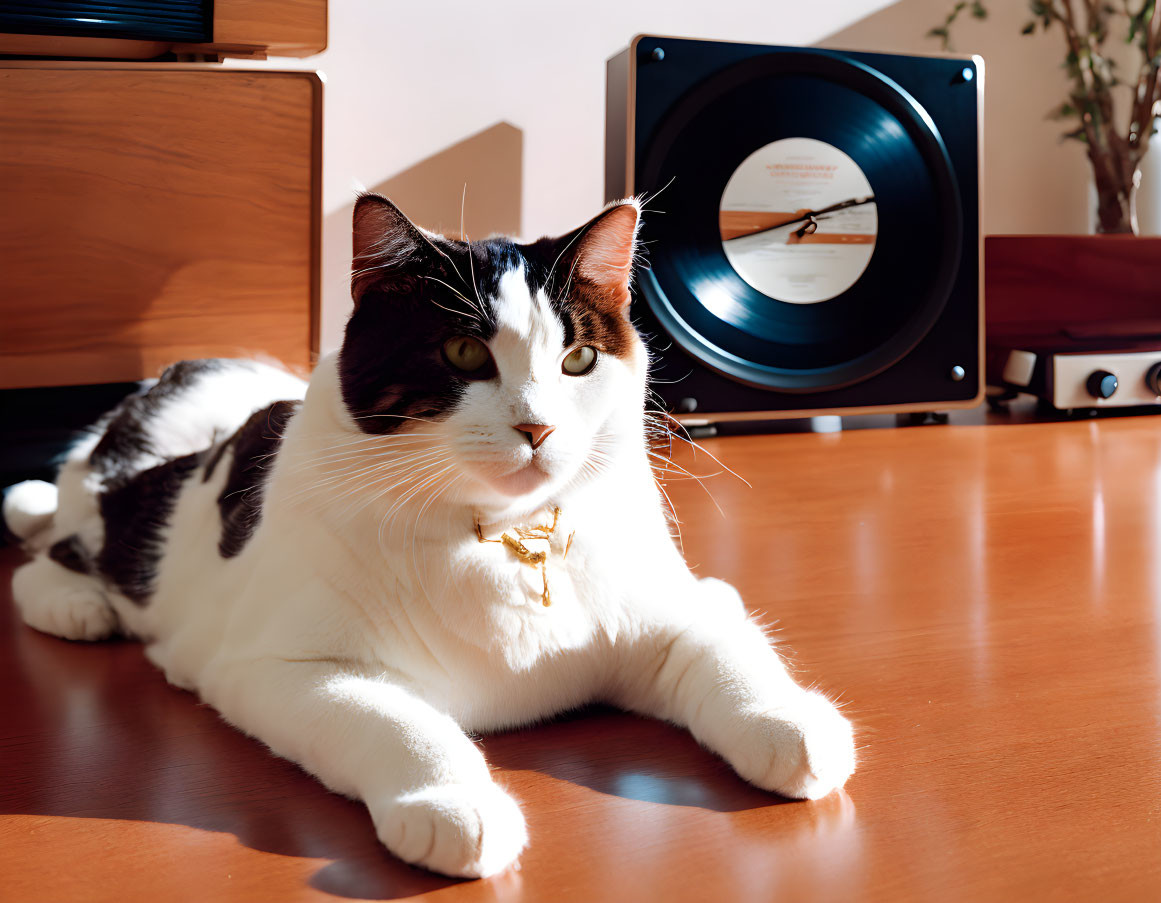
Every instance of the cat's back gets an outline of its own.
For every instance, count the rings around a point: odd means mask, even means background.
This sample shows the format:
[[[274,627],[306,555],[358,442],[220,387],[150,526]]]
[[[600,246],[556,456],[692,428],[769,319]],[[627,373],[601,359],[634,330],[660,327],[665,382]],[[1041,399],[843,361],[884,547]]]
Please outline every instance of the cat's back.
[[[71,598],[90,597],[96,601],[86,607],[75,603],[72,617],[86,638],[94,638],[93,620],[145,638],[157,633],[153,605],[163,564],[191,553],[190,544],[207,545],[222,561],[237,555],[259,516],[254,497],[261,491],[266,463],[305,390],[305,382],[275,367],[248,360],[211,359],[177,363],[144,391],[125,399],[72,448],[57,477],[57,509],[37,542],[49,560],[35,572],[28,605],[59,608],[62,587],[68,584]],[[190,509],[188,496],[198,496],[200,538],[174,534],[178,507]],[[208,490],[211,485],[218,491],[211,499]]]
[[[68,460],[85,462],[101,489],[120,487],[142,472],[184,456],[204,451],[230,436],[257,410],[279,400],[300,400],[306,388],[302,380],[274,366],[243,359],[203,359],[178,362],[167,369],[146,391],[129,397],[97,424],[94,444],[82,444]]]

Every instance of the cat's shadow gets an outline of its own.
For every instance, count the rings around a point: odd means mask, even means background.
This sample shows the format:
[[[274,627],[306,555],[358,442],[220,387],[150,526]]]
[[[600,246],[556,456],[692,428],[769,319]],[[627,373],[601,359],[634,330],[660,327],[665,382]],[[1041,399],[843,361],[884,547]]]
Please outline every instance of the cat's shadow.
[[[686,731],[650,718],[639,717],[607,706],[594,705],[530,728],[484,738],[489,761],[507,771],[533,771],[614,797],[648,803],[693,807],[721,812],[732,812],[789,802],[761,791],[739,779],[724,761],[700,747]]]
[[[314,889],[347,898],[398,898],[443,888],[456,882],[401,863],[380,847],[363,805],[332,794],[294,765],[271,755],[262,745],[222,723],[215,712],[189,694],[168,686],[134,643],[69,643],[36,633],[20,624],[15,614],[0,605],[0,686],[5,686],[12,715],[0,721],[0,746],[6,747],[6,779],[0,787],[0,813],[173,823],[233,835],[251,849],[288,856],[332,860],[309,879]],[[777,805],[781,801],[744,783],[724,764],[675,727],[598,706],[533,728],[485,738],[485,753],[535,818],[536,801],[585,788],[623,799],[728,812]]]

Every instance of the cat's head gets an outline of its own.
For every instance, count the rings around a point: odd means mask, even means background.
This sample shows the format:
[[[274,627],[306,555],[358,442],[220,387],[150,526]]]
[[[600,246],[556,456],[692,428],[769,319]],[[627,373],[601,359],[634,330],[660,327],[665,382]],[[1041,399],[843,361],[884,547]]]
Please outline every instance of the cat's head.
[[[627,312],[640,211],[634,200],[614,204],[580,228],[564,236],[523,244],[502,237],[470,242],[451,240],[418,228],[384,197],[363,195],[355,207],[352,289],[355,304],[338,362],[345,407],[361,432],[399,438],[400,455],[413,454],[417,473],[444,470],[438,481],[455,483],[455,497],[483,508],[533,507],[556,492],[601,471],[626,444],[641,446],[647,354]]]

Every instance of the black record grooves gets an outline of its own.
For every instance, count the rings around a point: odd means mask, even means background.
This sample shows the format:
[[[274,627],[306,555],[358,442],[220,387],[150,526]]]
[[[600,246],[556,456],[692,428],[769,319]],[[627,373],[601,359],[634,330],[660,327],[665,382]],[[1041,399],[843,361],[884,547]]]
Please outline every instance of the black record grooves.
[[[927,334],[944,309],[958,270],[963,238],[959,191],[942,137],[922,107],[896,83],[857,61],[806,50],[762,55],[736,64],[694,87],[669,111],[641,156],[639,189],[649,191],[666,186],[657,207],[681,214],[646,217],[645,239],[664,250],[641,275],[644,299],[665,329],[685,350],[738,381],[785,392],[810,392],[850,385],[871,377],[905,356]],[[838,297],[812,304],[785,304],[758,291],[741,278],[725,258],[719,228],[719,206],[725,186],[739,164],[757,149],[779,139],[799,137],[823,141],[846,153],[863,171],[875,196],[879,227],[874,252],[862,276]]]

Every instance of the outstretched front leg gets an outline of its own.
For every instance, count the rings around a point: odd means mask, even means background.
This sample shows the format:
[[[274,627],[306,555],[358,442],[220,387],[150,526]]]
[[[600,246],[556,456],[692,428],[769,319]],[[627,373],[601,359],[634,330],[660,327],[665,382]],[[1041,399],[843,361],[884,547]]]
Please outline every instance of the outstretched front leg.
[[[743,778],[762,788],[793,798],[818,798],[843,785],[855,768],[852,727],[825,697],[797,685],[759,627],[748,618],[737,591],[724,582],[708,578],[687,584],[688,596],[644,614],[638,634],[623,648],[622,675],[615,701],[622,706],[686,726],[699,741],[725,758]]]
[[[304,766],[333,790],[365,801],[382,843],[403,860],[452,876],[479,877],[495,874],[514,862],[528,840],[524,820],[516,803],[493,780],[481,752],[450,717],[426,703],[406,687],[338,661],[293,661],[264,659],[220,664],[202,693],[231,723],[268,744],[273,751]]]

